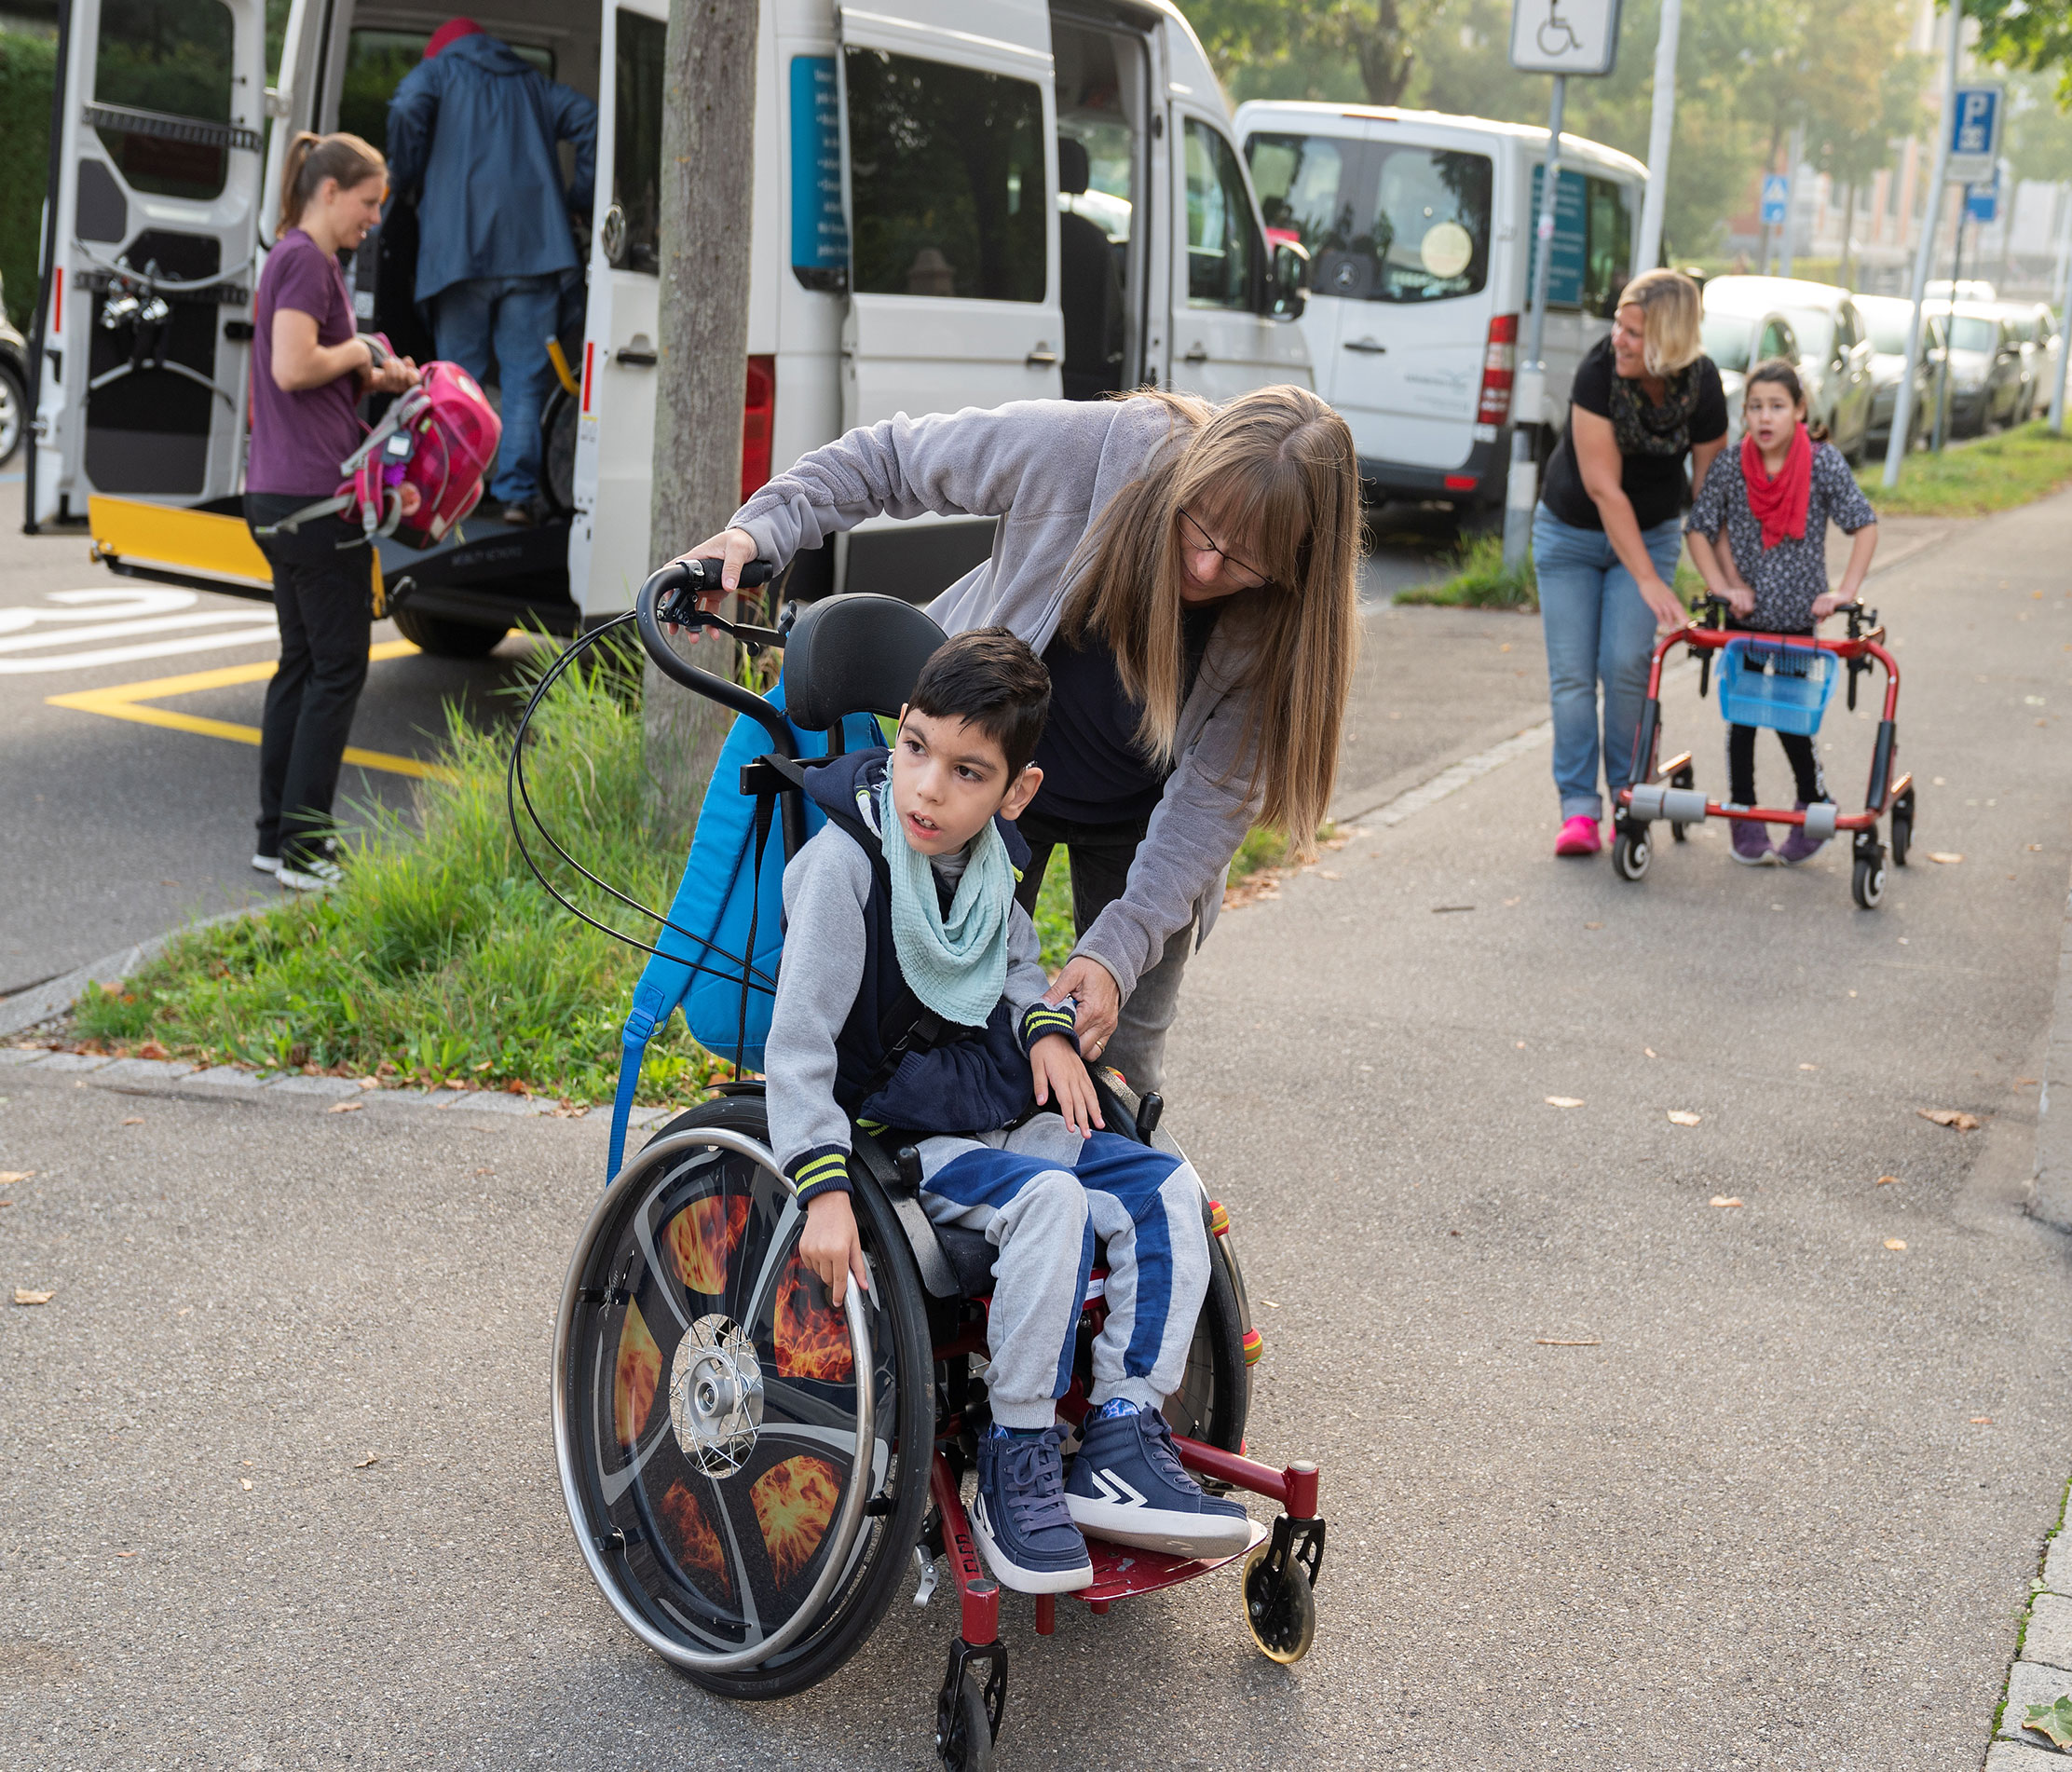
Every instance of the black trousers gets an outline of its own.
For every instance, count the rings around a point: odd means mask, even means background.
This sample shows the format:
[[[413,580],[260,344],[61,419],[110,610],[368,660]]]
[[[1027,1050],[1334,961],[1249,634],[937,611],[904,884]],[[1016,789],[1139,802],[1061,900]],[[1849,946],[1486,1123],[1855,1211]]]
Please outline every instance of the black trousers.
[[[315,858],[334,826],[334,801],[356,706],[366,678],[373,616],[371,559],[358,530],[334,516],[307,523],[294,534],[254,538],[273,569],[275,604],[280,634],[280,663],[268,686],[262,723],[257,850],[292,864]],[[247,522],[256,530],[314,500],[291,495],[246,495]]]
[[[1732,724],[1728,729],[1727,744],[1731,798],[1736,805],[1747,806],[1756,805],[1754,756],[1757,727]],[[1812,738],[1780,731],[1776,734],[1793,770],[1798,801],[1808,804],[1827,797]]]
[[[1024,812],[1016,826],[1032,854],[1016,898],[1031,916],[1051,855],[1060,845],[1067,850],[1070,867],[1075,934],[1082,934],[1125,889],[1130,866],[1147,831],[1148,818],[1115,824],[1086,824]],[[1140,976],[1136,988],[1122,1007],[1118,1028],[1098,1059],[1119,1070],[1138,1092],[1163,1088],[1163,1049],[1177,1009],[1178,992],[1193,944],[1193,923],[1169,937],[1160,959]]]

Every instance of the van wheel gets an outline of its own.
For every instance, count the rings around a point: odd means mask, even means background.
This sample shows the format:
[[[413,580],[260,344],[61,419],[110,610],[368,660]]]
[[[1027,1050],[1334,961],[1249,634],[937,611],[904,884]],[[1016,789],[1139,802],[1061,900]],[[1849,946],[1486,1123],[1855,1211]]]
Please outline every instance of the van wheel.
[[[11,460],[21,445],[26,429],[27,400],[23,385],[10,366],[0,365],[0,466]]]
[[[504,636],[508,629],[433,616],[405,607],[391,611],[391,618],[402,636],[426,653],[443,658],[476,659],[487,656]]]
[[[573,512],[573,484],[579,403],[557,383],[545,403],[541,418],[542,467],[539,488],[554,516],[566,517]]]

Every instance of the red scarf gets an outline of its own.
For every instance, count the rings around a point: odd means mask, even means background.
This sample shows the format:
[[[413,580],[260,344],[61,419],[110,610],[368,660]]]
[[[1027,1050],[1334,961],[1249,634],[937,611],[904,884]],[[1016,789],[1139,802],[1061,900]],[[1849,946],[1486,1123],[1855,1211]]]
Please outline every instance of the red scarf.
[[[1761,525],[1763,547],[1776,548],[1786,537],[1803,539],[1806,534],[1810,493],[1811,443],[1806,427],[1802,423],[1796,427],[1780,472],[1773,479],[1769,476],[1752,434],[1745,436],[1741,446],[1741,464],[1750,511]]]

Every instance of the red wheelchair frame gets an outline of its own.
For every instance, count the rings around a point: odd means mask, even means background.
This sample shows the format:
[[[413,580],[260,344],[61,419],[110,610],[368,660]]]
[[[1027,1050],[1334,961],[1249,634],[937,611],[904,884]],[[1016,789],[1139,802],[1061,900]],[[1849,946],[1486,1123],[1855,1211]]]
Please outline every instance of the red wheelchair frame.
[[[1726,628],[1727,605],[1710,595],[1703,600],[1701,619],[1660,638],[1654,650],[1634,754],[1642,766],[1637,781],[1615,796],[1614,865],[1621,878],[1638,882],[1652,860],[1648,828],[1654,819],[1669,820],[1675,841],[1683,842],[1686,825],[1711,819],[1802,826],[1818,836],[1853,835],[1852,895],[1861,908],[1875,908],[1884,896],[1887,848],[1878,841],[1878,822],[1890,815],[1890,860],[1905,866],[1915,816],[1915,792],[1912,774],[1896,774],[1899,665],[1883,643],[1886,634],[1875,611],[1855,603],[1845,607],[1848,634],[1841,639]],[[1737,639],[1829,653],[1840,660],[1847,672],[1847,705],[1856,709],[1859,675],[1879,665],[1887,676],[1883,710],[1873,749],[1863,811],[1846,813],[1830,804],[1799,809],[1728,806],[1696,790],[1690,751],[1660,763],[1662,670],[1670,652],[1682,646],[1700,660],[1700,698],[1708,692],[1713,655]]]

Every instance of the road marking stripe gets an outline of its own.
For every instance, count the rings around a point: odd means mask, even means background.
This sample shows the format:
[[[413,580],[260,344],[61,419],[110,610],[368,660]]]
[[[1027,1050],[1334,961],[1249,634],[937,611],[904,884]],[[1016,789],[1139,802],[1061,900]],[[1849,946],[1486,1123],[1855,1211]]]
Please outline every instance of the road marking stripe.
[[[278,629],[270,621],[263,627],[91,649],[41,658],[0,659],[0,675],[46,675],[135,661],[189,652],[251,645],[274,644],[278,639]]]
[[[16,652],[63,646],[81,641],[96,641],[172,632],[182,628],[263,623],[268,632],[276,631],[277,623],[272,614],[245,608],[226,610],[198,610],[122,620],[102,620],[90,611],[48,612],[53,620],[68,622],[63,626],[35,627],[0,638],[0,652]]]
[[[260,729],[147,705],[150,701],[269,679],[276,672],[276,662],[272,661],[47,697],[46,703],[151,726],[254,745],[261,743]],[[454,780],[453,772],[443,766],[402,756],[348,746],[343,759],[358,767],[423,779]],[[419,649],[405,640],[377,644],[369,649],[370,662],[413,655]]]

